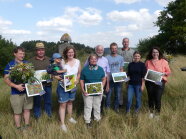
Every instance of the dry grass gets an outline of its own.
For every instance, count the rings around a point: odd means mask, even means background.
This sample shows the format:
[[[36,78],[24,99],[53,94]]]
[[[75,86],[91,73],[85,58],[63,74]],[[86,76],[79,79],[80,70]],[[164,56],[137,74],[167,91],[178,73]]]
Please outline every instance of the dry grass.
[[[83,116],[83,103],[82,96],[80,90],[78,90],[77,97],[74,103],[74,116],[78,122],[75,126],[67,122],[68,133],[63,133],[60,129],[60,125],[58,115],[58,106],[57,99],[55,91],[55,83],[53,89],[53,115],[52,119],[48,119],[44,113],[37,122],[32,116],[31,120],[32,128],[33,129],[25,131],[18,131],[15,129],[9,99],[10,93],[10,89],[3,82],[1,78],[0,83],[1,86],[0,91],[0,134],[3,138],[12,139],[21,138],[28,139],[32,138],[37,139],[45,139],[72,138],[93,139],[91,138],[100,139],[131,139],[135,138],[140,139],[150,139],[148,138],[157,139],[182,139],[186,138],[186,82],[186,72],[180,71],[180,67],[186,67],[186,64],[184,65],[186,58],[185,56],[177,56],[171,64],[172,74],[166,87],[162,100],[162,110],[161,115],[159,120],[155,119],[149,119],[148,116],[147,97],[146,92],[143,93],[142,102],[143,102],[141,111],[138,116],[132,115],[125,116],[125,108],[122,108],[121,112],[118,114],[111,110],[106,111],[100,123],[93,123],[93,128],[87,129],[84,123]]]

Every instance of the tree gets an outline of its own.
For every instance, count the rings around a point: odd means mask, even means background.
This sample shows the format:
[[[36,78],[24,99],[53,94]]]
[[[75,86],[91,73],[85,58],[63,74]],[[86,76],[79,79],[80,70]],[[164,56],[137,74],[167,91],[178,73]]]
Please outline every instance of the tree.
[[[3,71],[5,67],[8,63],[8,62],[14,58],[13,55],[13,49],[17,46],[10,40],[5,40],[0,34],[0,76],[4,75],[3,74]]]
[[[139,50],[147,50],[151,47],[156,45],[157,46],[158,46],[163,50],[169,53],[179,53],[186,54],[186,11],[186,0],[177,0],[173,2],[170,2],[166,8],[162,11],[161,11],[157,21],[156,20],[155,25],[159,27],[159,34],[151,38],[145,39],[140,41],[138,45]],[[143,43],[143,47],[142,45]]]
[[[160,14],[156,23],[155,24],[159,27],[159,31],[161,36],[166,36],[165,45],[164,49],[168,51],[173,52],[176,50],[179,53],[186,53],[186,47],[185,49],[186,43],[186,5],[186,1],[184,0],[177,0],[173,2],[170,2],[166,8]]]

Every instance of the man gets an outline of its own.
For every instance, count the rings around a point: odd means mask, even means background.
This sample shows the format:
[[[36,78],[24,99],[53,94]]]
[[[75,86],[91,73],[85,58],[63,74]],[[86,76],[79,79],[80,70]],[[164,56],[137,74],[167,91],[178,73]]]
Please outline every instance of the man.
[[[52,114],[51,106],[52,108],[51,99],[51,91],[52,91],[51,87],[51,83],[43,82],[43,87],[46,93],[43,95],[41,96],[37,95],[39,96],[34,96],[34,116],[37,120],[41,115],[41,105],[42,97],[44,100],[44,108],[46,113],[50,118]],[[30,62],[34,65],[34,69],[37,70],[46,70],[48,66],[50,63],[50,58],[45,56],[45,48],[43,43],[42,42],[38,42],[37,44],[36,42],[36,56],[30,59],[29,62]]]
[[[108,60],[111,74],[114,73],[121,72],[123,71],[123,67],[124,63],[123,57],[117,54],[118,49],[118,45],[116,43],[112,43],[111,42],[110,47],[111,54],[106,57]],[[106,101],[106,107],[109,108],[110,108],[110,102],[112,91],[113,87],[114,88],[115,96],[115,101],[114,108],[116,112],[119,112],[119,100],[121,93],[121,84],[122,86],[121,82],[115,82],[114,84],[114,82],[111,75],[110,76],[110,89],[108,93],[107,92]]]
[[[127,38],[123,38],[123,39],[122,43],[123,47],[119,53],[119,56],[120,54],[123,58],[125,62],[132,62],[133,60],[133,54],[135,51],[131,48],[129,46],[129,39]],[[124,105],[123,104],[123,93],[121,93],[120,102],[120,106]]]
[[[26,95],[26,91],[24,85],[25,84],[17,84],[11,81],[9,77],[9,72],[11,68],[12,66],[13,68],[16,64],[23,63],[27,63],[27,62],[23,60],[25,56],[25,50],[21,47],[16,47],[13,52],[15,59],[8,63],[4,71],[4,79],[5,83],[11,87],[11,94],[10,98],[11,106],[13,110],[14,114],[14,118],[15,124],[17,128],[17,129],[21,129],[21,118],[22,112],[23,110],[23,115],[25,126],[23,127],[29,127],[30,117],[30,109],[32,109],[33,105],[33,98],[31,97],[28,98]]]

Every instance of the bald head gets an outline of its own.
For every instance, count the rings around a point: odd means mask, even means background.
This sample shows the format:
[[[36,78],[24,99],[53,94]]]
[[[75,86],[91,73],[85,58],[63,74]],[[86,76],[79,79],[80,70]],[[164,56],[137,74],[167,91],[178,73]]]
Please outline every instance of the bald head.
[[[102,45],[98,45],[95,47],[95,51],[98,56],[99,57],[103,56],[104,52],[104,47]]]

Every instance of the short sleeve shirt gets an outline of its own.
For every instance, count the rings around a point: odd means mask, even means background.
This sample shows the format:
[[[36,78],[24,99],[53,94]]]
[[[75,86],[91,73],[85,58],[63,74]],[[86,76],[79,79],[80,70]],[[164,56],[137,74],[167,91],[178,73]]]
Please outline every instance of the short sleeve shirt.
[[[110,70],[111,73],[115,73],[120,72],[120,69],[123,68],[124,64],[124,62],[123,57],[119,55],[115,56],[108,55],[106,58],[108,59],[109,66]]]
[[[6,66],[4,70],[4,75],[9,74],[11,66],[12,67],[13,67],[18,64],[15,60],[13,60],[9,62]],[[11,88],[11,94],[13,95],[18,94],[22,94],[26,93],[26,90],[25,90],[21,92],[16,89],[12,87]],[[26,61],[21,61],[24,63],[29,63]]]
[[[125,62],[132,62],[133,60],[133,55],[135,51],[134,50],[130,48],[129,50],[122,50],[119,52],[119,56],[120,55],[124,58]]]

